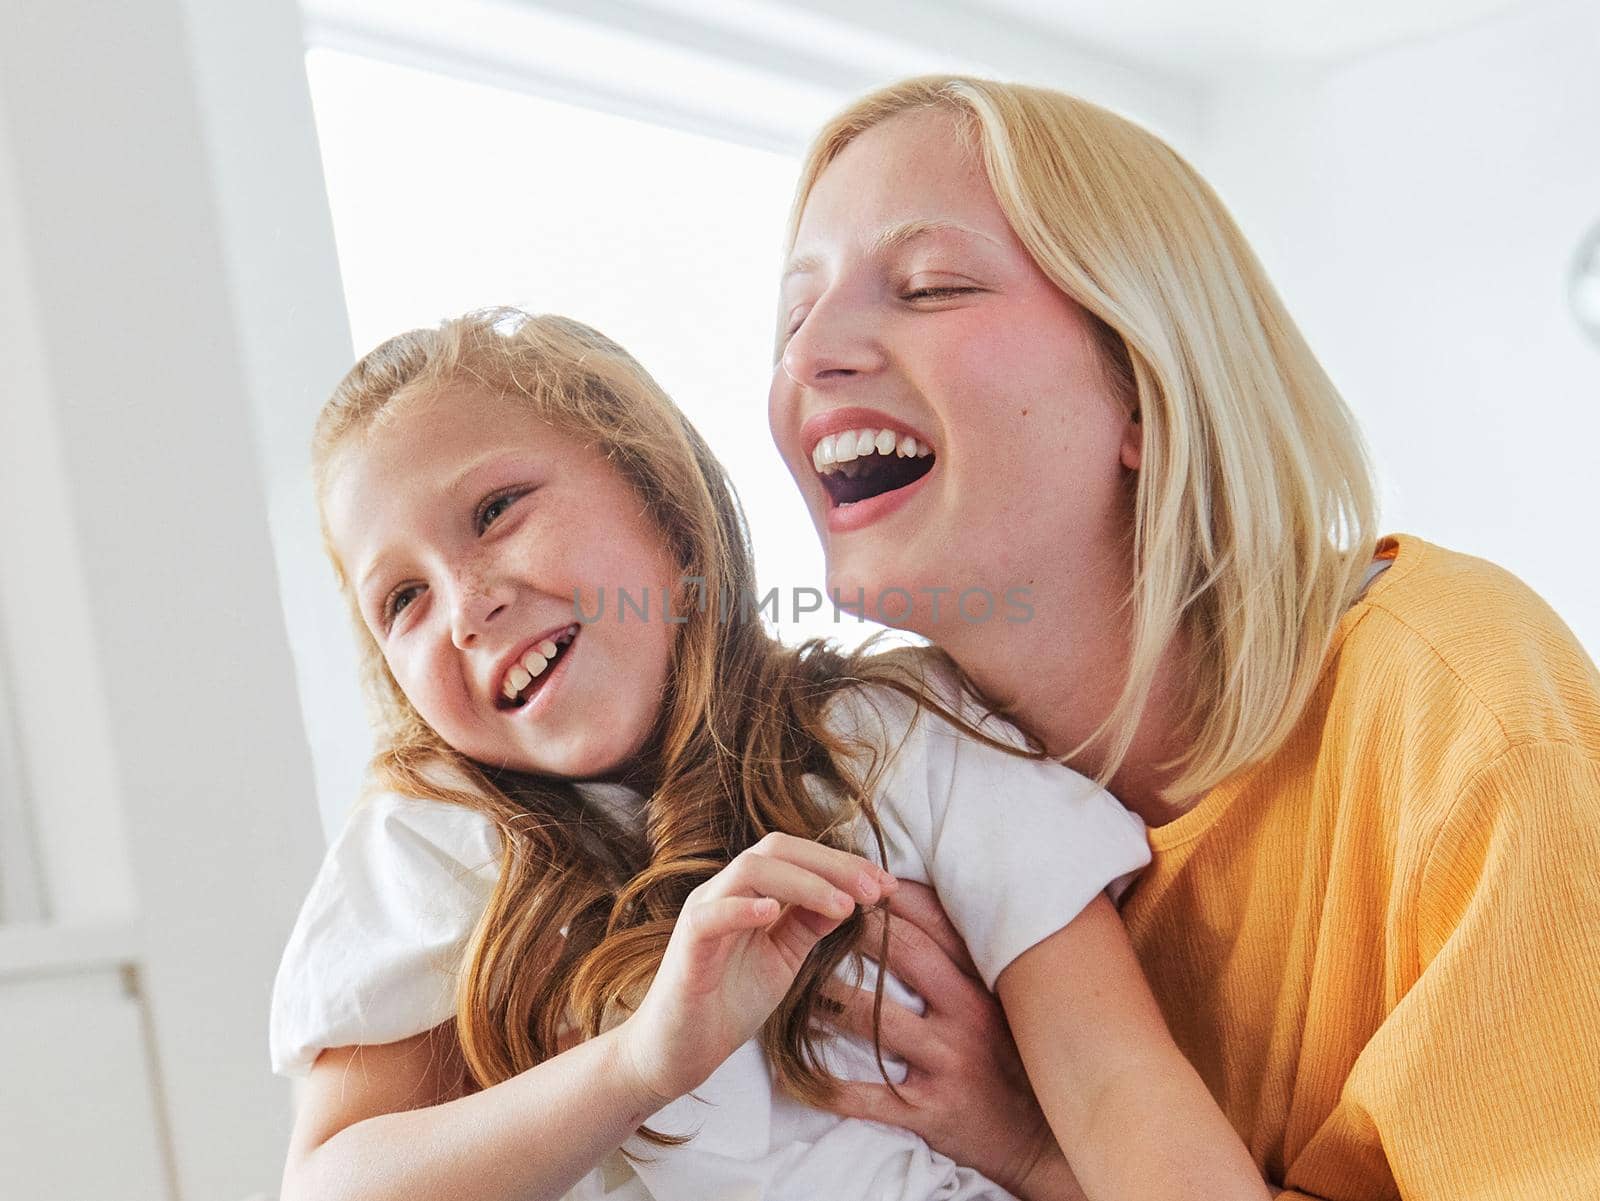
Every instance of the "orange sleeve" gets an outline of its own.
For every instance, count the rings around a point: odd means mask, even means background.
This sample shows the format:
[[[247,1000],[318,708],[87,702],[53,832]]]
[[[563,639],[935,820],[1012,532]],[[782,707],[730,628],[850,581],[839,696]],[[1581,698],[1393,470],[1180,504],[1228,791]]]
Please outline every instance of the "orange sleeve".
[[[1513,746],[1478,773],[1442,826],[1420,874],[1411,915],[1393,914],[1397,945],[1415,958],[1416,975],[1408,988],[1396,981],[1397,1004],[1359,1056],[1345,1086],[1345,1100],[1370,1117],[1404,1201],[1545,1201],[1600,1198],[1600,918],[1600,764],[1576,744],[1548,741]]]

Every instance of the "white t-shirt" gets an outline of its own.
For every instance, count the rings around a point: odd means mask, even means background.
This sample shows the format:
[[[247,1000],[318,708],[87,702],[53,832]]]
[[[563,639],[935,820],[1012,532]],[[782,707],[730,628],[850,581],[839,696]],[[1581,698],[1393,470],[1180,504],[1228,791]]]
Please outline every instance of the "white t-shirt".
[[[1085,777],[1058,764],[1015,757],[970,738],[891,690],[856,688],[835,699],[831,720],[895,754],[873,795],[892,874],[933,886],[988,987],[1019,954],[1068,924],[1103,889],[1117,897],[1150,858],[1143,823]],[[381,793],[356,808],[325,858],[286,949],[274,988],[270,1041],[273,1070],[284,1075],[303,1075],[325,1047],[391,1042],[420,1033],[453,1018],[457,964],[499,874],[499,835],[488,819],[459,806]],[[695,1136],[683,1147],[663,1149],[631,1137],[623,1148],[650,1160],[634,1165],[613,1152],[568,1194],[569,1201],[982,1201],[1011,1201],[1011,1194],[970,1168],[955,1164],[908,1130],[839,1117],[799,1104],[774,1088],[767,1059],[754,1039],[740,1048],[692,1095],[680,1098],[647,1120],[654,1130]],[[870,1043],[840,1035],[829,1044],[829,1067],[842,1079],[881,1081]],[[626,820],[642,820],[642,798],[616,785],[579,785],[585,801]],[[890,972],[885,997],[921,1012],[922,1001]],[[1014,729],[990,717],[984,732],[1022,746]],[[905,1064],[885,1056],[891,1080],[904,1081]],[[863,820],[859,842],[868,859],[877,857]],[[864,985],[876,979],[868,960]]]

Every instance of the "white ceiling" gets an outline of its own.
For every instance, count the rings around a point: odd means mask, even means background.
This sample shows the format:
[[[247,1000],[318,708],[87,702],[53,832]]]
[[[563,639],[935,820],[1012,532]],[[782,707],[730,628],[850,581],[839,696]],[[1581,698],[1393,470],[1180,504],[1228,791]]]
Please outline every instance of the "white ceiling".
[[[1367,54],[1527,9],[1597,0],[444,0],[301,0],[311,44],[373,56],[794,153],[823,119],[847,98],[894,78],[951,69],[1061,85],[1135,117],[1182,147],[1198,136],[1202,92],[1246,74],[1281,72]]]
[[[968,7],[1029,24],[1124,60],[1148,64],[1174,73],[1204,78],[1233,65],[1284,66],[1359,55],[1399,43],[1449,32],[1519,8],[1534,7],[1539,0],[967,0]]]

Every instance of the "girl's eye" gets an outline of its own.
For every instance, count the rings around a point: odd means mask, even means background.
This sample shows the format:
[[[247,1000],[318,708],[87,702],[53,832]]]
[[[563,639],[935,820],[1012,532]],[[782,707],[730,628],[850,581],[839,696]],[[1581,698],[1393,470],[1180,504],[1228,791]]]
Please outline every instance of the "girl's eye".
[[[521,494],[514,492],[490,498],[479,508],[476,518],[476,528],[480,534],[512,505]]]
[[[809,308],[796,310],[786,324],[783,336],[785,341],[793,337],[804,323],[805,319],[809,312]]]
[[[926,300],[938,300],[949,299],[959,295],[974,293],[980,289],[969,286],[940,286],[915,289],[904,294],[903,298],[909,301]]]
[[[385,629],[392,625],[415,598],[420,589],[418,585],[404,585],[391,592],[382,606],[381,618]]]

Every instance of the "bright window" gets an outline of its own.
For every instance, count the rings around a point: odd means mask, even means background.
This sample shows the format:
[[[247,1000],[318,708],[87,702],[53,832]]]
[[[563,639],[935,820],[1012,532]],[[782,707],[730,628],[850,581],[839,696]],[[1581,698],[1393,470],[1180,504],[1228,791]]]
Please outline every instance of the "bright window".
[[[827,611],[795,623],[789,599],[795,587],[822,587],[822,557],[803,505],[770,441],[765,416],[783,228],[799,162],[786,155],[336,51],[313,49],[308,68],[355,348],[361,353],[395,333],[473,308],[499,304],[569,315],[595,326],[627,347],[690,414],[734,477],[753,532],[763,590],[778,587],[787,609],[777,629],[787,639],[827,632],[854,641],[872,628],[846,617],[836,625]]]

